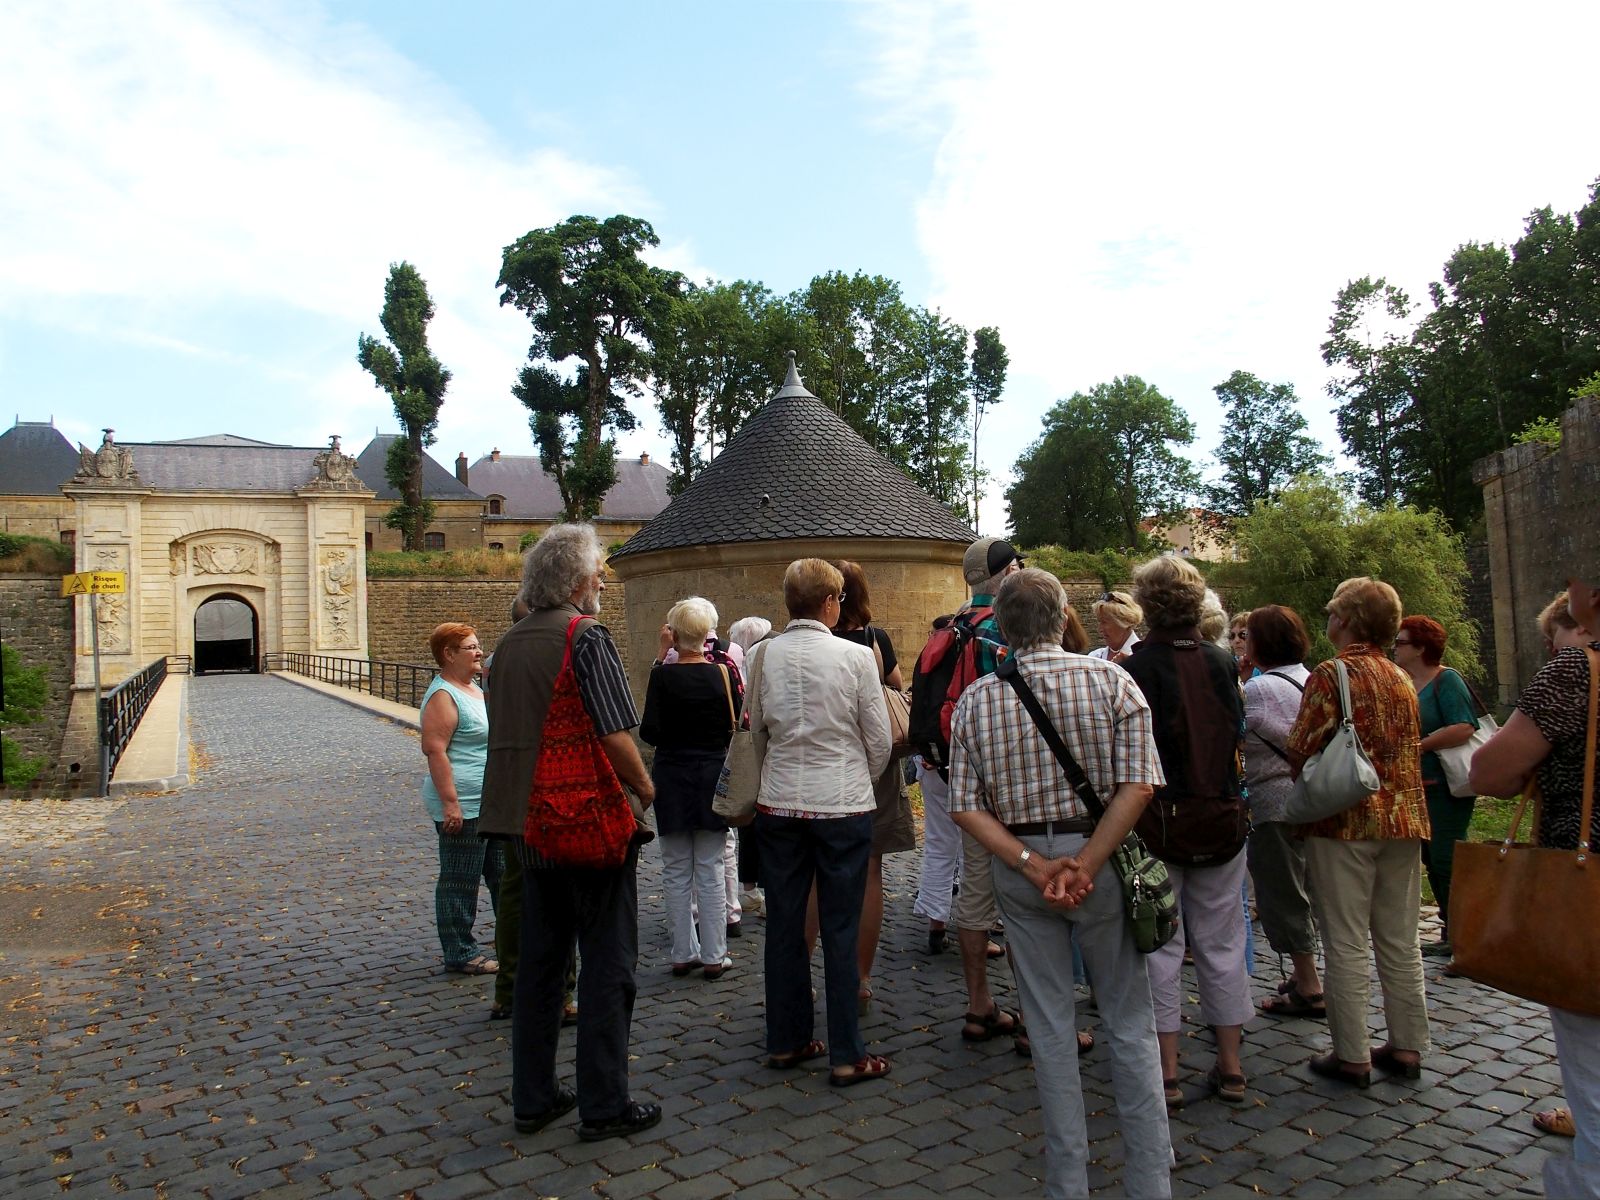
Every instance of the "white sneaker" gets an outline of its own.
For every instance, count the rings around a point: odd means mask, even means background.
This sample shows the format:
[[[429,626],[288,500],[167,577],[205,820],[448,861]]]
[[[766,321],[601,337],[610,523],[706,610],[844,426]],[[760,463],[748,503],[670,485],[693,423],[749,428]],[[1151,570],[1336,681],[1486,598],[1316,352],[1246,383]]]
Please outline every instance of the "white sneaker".
[[[741,910],[746,913],[759,914],[764,911],[764,894],[758,887],[741,891],[739,899]]]

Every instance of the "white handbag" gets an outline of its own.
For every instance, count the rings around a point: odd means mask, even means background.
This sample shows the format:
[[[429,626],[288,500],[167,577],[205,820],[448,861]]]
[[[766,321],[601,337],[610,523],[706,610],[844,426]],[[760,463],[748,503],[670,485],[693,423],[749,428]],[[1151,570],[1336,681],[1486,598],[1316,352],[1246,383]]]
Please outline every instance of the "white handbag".
[[[744,827],[753,821],[760,789],[762,768],[756,754],[752,729],[734,727],[726,757],[714,790],[712,806],[713,812],[733,827]],[[760,655],[754,647],[747,658],[747,675],[745,701],[747,707],[759,688],[759,667]],[[730,719],[732,715],[731,693],[729,699]]]
[[[1354,726],[1347,668],[1342,660],[1335,659],[1339,687],[1340,723],[1328,744],[1305,762],[1284,812],[1283,820],[1288,823],[1305,824],[1319,821],[1347,810],[1378,790],[1380,783],[1379,776],[1362,746]]]
[[[1487,712],[1486,707],[1468,683],[1469,691],[1482,711],[1475,730],[1468,740],[1460,745],[1434,751],[1446,776],[1446,782],[1452,795],[1459,798],[1475,798],[1476,794],[1468,782],[1471,761],[1473,754],[1499,730],[1498,722]]]

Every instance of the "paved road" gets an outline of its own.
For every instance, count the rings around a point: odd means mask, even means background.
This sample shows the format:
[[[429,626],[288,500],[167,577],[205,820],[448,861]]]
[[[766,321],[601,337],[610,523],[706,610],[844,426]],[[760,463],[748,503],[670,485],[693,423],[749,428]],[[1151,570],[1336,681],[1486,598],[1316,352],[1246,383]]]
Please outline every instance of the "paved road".
[[[961,1002],[958,956],[926,957],[911,906],[916,856],[892,859],[888,919],[869,1040],[895,1060],[890,1083],[841,1092],[826,1087],[824,1073],[780,1075],[761,1066],[760,922],[735,946],[737,968],[718,984],[669,978],[660,914],[658,858],[649,855],[641,883],[642,953],[633,1063],[635,1095],[661,1101],[668,1115],[647,1141],[582,1144],[566,1123],[524,1138],[510,1128],[507,1026],[486,1021],[490,980],[440,975],[432,920],[433,841],[415,796],[422,762],[414,734],[276,678],[210,677],[190,682],[196,783],[183,792],[111,802],[13,803],[0,814],[0,984],[5,1054],[0,1060],[0,1196],[240,1197],[537,1195],[636,1198],[1040,1195],[1043,1148],[1031,1072],[1004,1041],[973,1048],[957,1038]],[[1178,1195],[1473,1196],[1533,1193],[1551,1140],[1532,1133],[1528,1113],[1560,1087],[1548,1023],[1538,1010],[1429,971],[1436,1046],[1420,1084],[1384,1082],[1361,1094],[1307,1076],[1303,1060],[1327,1044],[1321,1022],[1258,1020],[1246,1034],[1252,1103],[1236,1111],[1203,1095],[1208,1034],[1189,1026],[1189,1104],[1174,1122]],[[1116,1193],[1121,1156],[1103,1047],[1084,1061],[1097,1191]],[[1264,994],[1278,975],[1266,955],[1257,988]]]

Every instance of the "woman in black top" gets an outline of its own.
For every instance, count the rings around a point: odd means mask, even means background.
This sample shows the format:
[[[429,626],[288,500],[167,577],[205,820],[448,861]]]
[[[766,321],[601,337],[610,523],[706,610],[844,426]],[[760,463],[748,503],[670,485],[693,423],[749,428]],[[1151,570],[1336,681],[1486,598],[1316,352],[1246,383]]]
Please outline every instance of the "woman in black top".
[[[895,759],[874,783],[876,805],[866,891],[858,936],[859,1000],[862,1016],[869,1010],[872,994],[870,979],[880,938],[883,916],[883,885],[882,864],[884,855],[914,850],[916,843],[915,829],[900,760]],[[879,661],[879,678],[888,688],[903,689],[904,680],[891,639],[883,629],[871,626],[870,594],[862,567],[853,561],[841,560],[832,563],[845,578],[839,619],[834,628],[835,635],[873,650]]]
[[[663,881],[674,976],[684,976],[700,966],[706,979],[718,979],[732,963],[727,954],[727,913],[723,858],[728,827],[712,810],[713,793],[738,716],[741,690],[731,668],[707,661],[703,646],[718,620],[716,609],[704,598],[690,597],[671,608],[663,634],[663,650],[676,647],[677,661],[652,668],[639,734],[642,741],[657,748],[651,775],[656,789],[655,810],[663,861]]]

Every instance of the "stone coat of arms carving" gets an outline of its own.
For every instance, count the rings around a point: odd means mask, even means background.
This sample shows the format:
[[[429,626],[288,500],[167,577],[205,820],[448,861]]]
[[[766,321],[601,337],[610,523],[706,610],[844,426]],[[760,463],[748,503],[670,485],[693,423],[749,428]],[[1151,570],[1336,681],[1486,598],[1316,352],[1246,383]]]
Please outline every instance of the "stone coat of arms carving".
[[[134,467],[132,452],[126,448],[115,445],[113,437],[114,429],[106,428],[103,432],[103,441],[98,450],[91,450],[79,442],[79,465],[72,482],[79,484],[141,484],[139,477]]]
[[[339,435],[332,435],[328,448],[316,455],[313,461],[315,470],[312,480],[300,490],[305,491],[340,492],[357,492],[367,490],[356,474],[357,459],[342,452]]]
[[[256,547],[247,543],[233,542],[197,544],[194,549],[195,570],[197,574],[229,575],[252,575],[258,573],[258,557]]]

